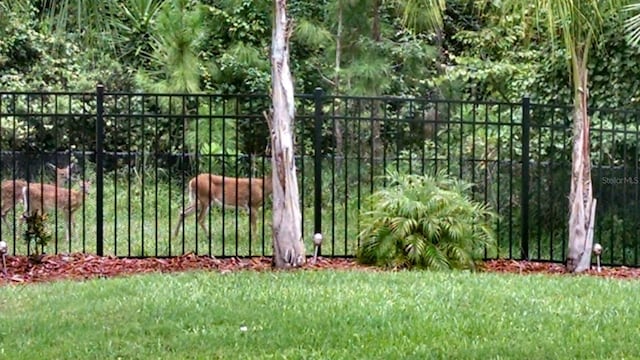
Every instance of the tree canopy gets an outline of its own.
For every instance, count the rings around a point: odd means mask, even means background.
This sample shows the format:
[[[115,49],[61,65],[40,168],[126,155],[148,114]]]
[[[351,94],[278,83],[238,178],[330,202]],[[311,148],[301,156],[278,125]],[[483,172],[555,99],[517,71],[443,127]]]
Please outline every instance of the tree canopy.
[[[571,103],[571,89],[566,70],[567,52],[544,31],[531,35],[530,26],[548,26],[506,6],[518,1],[501,1],[502,12],[478,10],[477,1],[457,0],[384,1],[374,0],[349,1],[343,0],[316,2],[299,0],[290,2],[289,9],[295,25],[292,41],[292,68],[298,93],[311,93],[315,87],[322,87],[330,93],[367,95],[376,94],[505,100],[514,101],[527,94],[539,102]],[[14,0],[1,3],[3,16],[0,20],[0,86],[6,90],[90,90],[99,79],[113,90],[156,90],[231,93],[267,93],[270,86],[269,49],[273,11],[269,1],[227,0],[109,0],[100,2],[77,0],[53,1],[41,0],[21,1]],[[597,22],[590,21],[602,34],[604,40],[589,57],[591,104],[611,107],[634,106],[640,95],[636,59],[640,52],[632,43],[638,39],[633,20],[628,23],[629,40],[621,28],[624,17],[583,14]],[[625,13],[633,16],[638,10],[632,6]]]

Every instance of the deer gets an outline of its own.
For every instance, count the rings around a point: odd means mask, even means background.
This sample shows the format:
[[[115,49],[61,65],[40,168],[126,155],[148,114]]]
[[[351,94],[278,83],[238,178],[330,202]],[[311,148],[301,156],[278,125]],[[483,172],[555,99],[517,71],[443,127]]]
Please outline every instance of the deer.
[[[0,196],[1,200],[0,215],[4,224],[8,226],[8,222],[6,218],[9,211],[14,208],[17,202],[23,199],[22,192],[23,187],[27,186],[27,182],[23,179],[16,179],[14,180],[5,180],[0,183]],[[65,167],[59,168],[50,163],[47,163],[48,166],[54,169],[56,173],[56,185],[59,187],[67,187],[70,183],[73,166],[73,162]]]
[[[74,168],[74,163],[71,163],[65,167],[59,168],[55,165],[51,163],[47,163],[47,166],[53,169],[56,173],[56,182],[55,182],[58,187],[64,187],[69,188],[71,183],[72,176],[72,172]]]
[[[44,214],[47,211],[57,209],[62,210],[66,232],[66,241],[70,242],[74,224],[73,214],[83,205],[86,194],[90,193],[91,181],[82,181],[80,184],[80,190],[68,189],[53,184],[35,183],[29,183],[21,189],[23,201],[26,209],[25,216],[32,215],[36,213]]]
[[[22,199],[22,188],[27,185],[26,181],[22,179],[17,179],[13,180],[7,180],[3,181],[0,185],[1,199],[2,202],[0,212],[0,217],[2,218],[2,222],[7,226],[9,226],[7,219],[7,215],[9,211],[15,207],[16,203]]]
[[[252,234],[256,233],[257,212],[263,204],[265,198],[272,193],[272,183],[271,174],[262,178],[243,178],[227,177],[206,173],[202,173],[189,180],[187,191],[190,201],[189,205],[179,213],[179,221],[171,237],[175,238],[186,217],[197,211],[196,220],[209,238],[209,231],[204,222],[205,216],[210,210],[211,205],[215,204],[224,208],[244,208],[249,214]]]

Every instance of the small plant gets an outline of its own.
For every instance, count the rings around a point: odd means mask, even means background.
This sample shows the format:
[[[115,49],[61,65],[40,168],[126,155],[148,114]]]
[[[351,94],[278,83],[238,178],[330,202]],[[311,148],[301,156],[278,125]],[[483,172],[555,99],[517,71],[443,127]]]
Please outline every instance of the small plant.
[[[485,249],[493,249],[497,243],[490,223],[497,215],[490,210],[487,205],[473,201],[467,193],[473,185],[441,173],[436,176],[402,175],[391,172],[388,176],[390,186],[372,194],[367,200],[360,214],[362,230],[360,234],[361,244],[357,252],[357,258],[362,263],[388,267],[404,268],[451,269],[475,269],[475,261],[481,257]]]
[[[53,236],[46,230],[46,225],[47,215],[36,211],[31,214],[25,214],[24,219],[27,226],[24,232],[23,237],[29,249],[33,243],[34,251],[31,256],[31,259],[37,261],[41,258],[41,254],[39,253],[39,249],[46,247]]]

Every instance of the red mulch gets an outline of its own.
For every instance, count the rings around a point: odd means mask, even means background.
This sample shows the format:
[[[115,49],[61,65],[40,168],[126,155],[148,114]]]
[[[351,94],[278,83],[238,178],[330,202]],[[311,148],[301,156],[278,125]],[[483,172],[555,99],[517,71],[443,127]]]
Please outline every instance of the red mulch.
[[[7,256],[7,273],[5,277],[0,271],[0,286],[12,283],[27,283],[52,281],[62,279],[70,279],[79,280],[93,278],[120,276],[132,274],[159,272],[175,272],[202,269],[224,273],[241,270],[264,271],[271,269],[271,259],[266,257],[246,258],[232,258],[216,259],[205,256],[197,256],[193,254],[170,258],[155,258],[133,259],[110,257],[99,257],[94,255],[78,254],[70,255],[46,255],[36,265],[25,256]],[[536,273],[569,275],[561,264],[506,260],[494,260],[485,262],[482,271],[518,273],[527,274]],[[335,258],[324,258],[320,257],[315,264],[310,257],[303,269],[311,270],[315,269],[374,270],[373,268],[356,264],[353,259]],[[640,268],[614,267],[604,267],[600,273],[594,269],[584,273],[589,275],[618,278],[640,278]]]
[[[523,261],[509,260],[491,260],[484,263],[483,271],[491,272],[508,273],[533,274],[536,273],[554,275],[566,275],[564,276],[576,275],[567,272],[563,264],[544,262]],[[599,273],[595,267],[578,275],[587,275],[611,278],[618,278],[627,279],[640,278],[640,268],[631,268],[623,266],[613,267],[602,267]]]

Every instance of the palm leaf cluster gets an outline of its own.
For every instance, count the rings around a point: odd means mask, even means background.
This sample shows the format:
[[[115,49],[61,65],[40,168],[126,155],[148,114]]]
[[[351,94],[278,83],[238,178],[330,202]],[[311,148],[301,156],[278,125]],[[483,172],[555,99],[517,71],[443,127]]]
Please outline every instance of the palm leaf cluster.
[[[627,37],[631,44],[635,46],[640,46],[640,1],[636,1],[638,2],[633,2],[624,7],[623,11],[633,14],[625,20],[625,30]]]
[[[357,254],[358,260],[362,263],[386,267],[405,268],[448,269],[475,269],[475,262],[480,258],[485,250],[495,247],[495,237],[490,223],[497,216],[486,205],[472,200],[468,194],[473,185],[440,173],[435,176],[423,175],[402,175],[393,173],[388,175],[392,185],[370,195],[360,215],[362,230],[359,234],[361,241]]]

